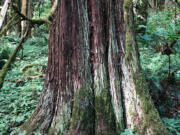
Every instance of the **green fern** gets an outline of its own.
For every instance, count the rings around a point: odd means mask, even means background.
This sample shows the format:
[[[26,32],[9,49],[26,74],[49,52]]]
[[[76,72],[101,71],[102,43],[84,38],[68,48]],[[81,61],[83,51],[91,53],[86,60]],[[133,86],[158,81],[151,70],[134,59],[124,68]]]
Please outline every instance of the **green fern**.
[[[180,135],[180,119],[179,118],[175,119],[163,118],[163,120],[168,129],[175,135]]]
[[[139,135],[137,133],[133,133],[135,132],[131,129],[125,129],[123,133],[120,134],[123,135]]]

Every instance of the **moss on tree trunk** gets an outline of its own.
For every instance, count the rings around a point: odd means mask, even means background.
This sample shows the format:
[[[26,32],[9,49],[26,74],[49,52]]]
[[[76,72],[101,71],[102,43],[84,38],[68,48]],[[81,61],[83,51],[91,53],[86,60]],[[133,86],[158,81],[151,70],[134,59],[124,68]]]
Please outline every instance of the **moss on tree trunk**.
[[[40,98],[39,102],[33,115],[24,125],[22,125],[19,131],[28,135],[36,131],[38,131],[44,134],[61,135],[71,134],[72,135],[116,135],[121,133],[125,127],[125,119],[128,128],[133,128],[141,135],[163,135],[168,132],[162,123],[158,113],[155,108],[147,91],[140,68],[138,52],[136,45],[133,24],[132,4],[131,0],[78,0],[60,0],[57,9],[52,25],[50,33],[49,52],[47,70],[43,93]],[[159,130],[157,130],[155,123],[157,121]],[[125,111],[123,108],[123,102],[125,105]],[[124,102],[121,101],[123,96]]]
[[[141,70],[139,56],[138,52],[138,48],[135,39],[134,25],[132,6],[133,5],[131,0],[125,0],[124,7],[125,16],[126,32],[126,54],[123,61],[122,68],[124,76],[123,81],[123,90],[125,102],[125,106],[127,121],[127,125],[129,128],[133,128],[138,134],[143,135],[168,135],[169,133],[162,121],[154,105],[149,93],[147,85],[145,79]]]

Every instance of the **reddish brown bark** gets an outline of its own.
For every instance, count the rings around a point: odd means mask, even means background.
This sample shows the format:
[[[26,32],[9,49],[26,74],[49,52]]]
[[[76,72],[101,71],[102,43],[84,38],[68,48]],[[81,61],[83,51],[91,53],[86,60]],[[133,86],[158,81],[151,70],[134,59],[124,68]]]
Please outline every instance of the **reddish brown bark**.
[[[115,59],[118,54],[112,44],[109,40],[116,37],[111,37],[111,31],[108,31],[110,26],[115,34],[115,27],[112,23],[106,26],[109,22],[108,12],[103,10],[113,10],[108,6],[109,0],[105,1],[93,0],[89,1],[75,0],[77,1],[66,0],[62,0],[59,4],[52,26],[50,34],[50,41],[48,63],[45,83],[44,86],[44,90],[42,94],[38,105],[32,117],[22,126],[21,131],[25,130],[27,134],[33,131],[38,130],[43,133],[49,133],[56,134],[59,132],[63,134],[67,133],[76,134],[91,134],[108,133],[116,134],[116,127],[122,129],[118,124],[122,126],[122,111],[118,112],[120,115],[119,120],[115,123],[115,118],[111,102],[109,77],[113,77],[118,71],[118,69],[114,62],[115,62],[111,56],[111,52],[108,48],[109,44],[112,46]],[[121,104],[120,95],[120,88],[118,83],[119,79],[119,75],[117,74],[115,78],[117,82],[116,86],[111,86],[114,90],[113,94],[116,98],[116,102]],[[108,73],[108,56],[112,66]],[[110,56],[107,55],[108,51],[110,51]],[[111,15],[114,11],[110,13],[112,18],[115,16]],[[114,6],[113,2],[110,6]],[[114,66],[117,68],[113,70]],[[106,37],[110,37],[107,40]],[[102,108],[103,105],[106,108]]]
[[[83,135],[110,134],[115,135],[121,133],[125,126],[124,122],[122,100],[122,92],[137,90],[134,87],[135,84],[130,72],[133,66],[139,66],[138,55],[135,45],[134,35],[130,34],[130,41],[125,43],[125,34],[127,33],[131,33],[132,23],[132,17],[127,11],[125,16],[123,10],[124,0],[61,0],[59,2],[55,17],[50,31],[49,52],[47,70],[43,93],[40,98],[39,102],[33,115],[21,128],[19,132],[22,132],[28,135],[35,131],[38,131],[44,134],[62,134]],[[130,27],[126,27],[126,32],[125,31],[125,26],[124,15],[126,18],[126,25],[130,25]],[[130,43],[131,47],[126,49],[131,52],[125,52],[125,44],[128,48]],[[130,127],[135,128],[134,123],[130,121]],[[126,62],[125,58],[130,59],[130,63]],[[128,107],[126,107],[126,111],[130,111]],[[129,112],[125,115],[129,118]],[[124,94],[126,100],[128,96]],[[133,86],[132,88],[125,86]],[[124,90],[121,89],[123,85]]]

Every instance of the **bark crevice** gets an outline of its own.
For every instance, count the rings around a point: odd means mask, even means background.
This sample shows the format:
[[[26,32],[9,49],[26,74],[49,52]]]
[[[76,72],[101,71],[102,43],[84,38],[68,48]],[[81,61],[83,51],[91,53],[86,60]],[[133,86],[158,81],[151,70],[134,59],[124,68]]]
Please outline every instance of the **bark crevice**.
[[[117,0],[90,0],[86,1],[82,0],[60,0],[58,6],[57,11],[51,27],[49,46],[49,53],[46,80],[44,86],[44,90],[33,116],[22,127],[22,132],[25,131],[27,135],[36,130],[42,133],[55,135],[59,134],[64,135],[68,134],[75,135],[93,135],[110,134],[114,135],[119,134],[124,130],[126,121],[128,128],[138,129],[136,127],[137,125],[140,130],[137,132],[141,135],[150,135],[154,133],[154,125],[140,124],[146,121],[151,122],[149,118],[145,117],[144,109],[142,104],[146,98],[151,100],[143,87],[139,87],[143,81],[137,82],[134,78],[136,74],[140,75],[138,79],[141,79],[140,67],[135,39],[132,26],[133,22],[130,8],[131,0]],[[144,92],[142,96],[146,97],[140,98],[140,92]],[[156,118],[160,121],[159,116],[157,115],[152,118]],[[126,114],[127,119],[124,119],[124,111]],[[151,109],[155,109],[152,104],[150,104]],[[123,102],[125,105],[125,112],[123,108]]]

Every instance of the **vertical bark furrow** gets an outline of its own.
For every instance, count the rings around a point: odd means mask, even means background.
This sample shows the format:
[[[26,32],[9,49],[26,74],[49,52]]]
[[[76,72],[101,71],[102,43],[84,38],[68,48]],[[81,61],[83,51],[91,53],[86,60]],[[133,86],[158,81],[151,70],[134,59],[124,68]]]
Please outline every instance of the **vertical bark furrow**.
[[[106,57],[107,54],[105,54],[106,50],[106,46],[105,42],[106,32],[104,25],[105,25],[107,21],[102,17],[108,15],[103,15],[101,14],[107,13],[105,5],[103,0],[91,0],[90,3],[90,8],[91,12],[90,16],[91,34],[91,49],[92,57],[91,55],[93,70],[93,81],[94,87],[93,85],[95,100],[95,108],[96,116],[95,121],[96,127],[95,133],[98,134],[116,134],[116,127],[113,109],[112,107],[110,94],[109,89],[108,71],[106,64],[107,64]],[[102,105],[103,106],[105,107],[103,109]]]
[[[74,66],[76,69],[74,72],[74,102],[72,115],[70,127],[70,131],[69,133],[73,135],[93,135],[94,121],[93,113],[94,115],[93,102],[93,95],[91,87],[92,83],[91,66],[89,63],[90,52],[89,49],[89,27],[88,16],[87,1],[79,0],[77,0],[77,13],[76,19],[78,19],[78,24],[76,24],[77,30],[78,28],[78,33],[76,33],[77,37],[77,43],[75,47],[74,46],[74,50],[76,50],[73,55],[73,60]]]
[[[39,131],[44,134],[55,135],[103,135],[101,134],[115,135],[120,134],[123,130],[125,126],[123,112],[125,111],[126,115],[127,128],[133,128],[141,135],[165,135],[167,130],[164,127],[156,110],[153,105],[144,80],[142,76],[134,33],[133,23],[132,0],[60,0],[58,6],[55,17],[53,21],[50,33],[48,65],[43,92],[40,98],[39,102],[33,115],[21,128],[24,134],[29,135],[35,131]],[[123,110],[123,104],[125,104],[125,110]],[[122,92],[124,101],[122,102]],[[159,127],[156,128],[156,122]]]
[[[125,39],[125,33],[126,29],[125,28],[124,17],[124,13],[123,8],[124,0],[114,0],[115,10],[114,9],[115,13],[114,11],[115,19],[115,24],[116,36],[119,49],[119,52],[121,56],[124,56],[126,52]],[[121,65],[121,60],[120,63]]]
[[[73,16],[76,17],[75,14],[70,14],[73,13],[77,12],[75,11],[76,5],[74,5],[68,4],[71,2],[66,0],[66,1],[62,0],[61,2],[60,0],[60,9],[57,14],[58,15],[55,21],[56,23],[54,26],[57,31],[54,33],[57,35],[56,42],[53,44],[57,44],[57,46],[60,46],[60,50],[58,50],[57,49],[56,45],[53,45],[57,51],[59,51],[58,56],[54,55],[54,60],[58,60],[59,57],[59,65],[58,63],[54,66],[52,67],[55,67],[54,71],[60,71],[59,74],[56,72],[51,72],[54,73],[54,78],[57,79],[55,78],[59,79],[57,81],[53,80],[52,82],[55,82],[54,86],[59,89],[53,89],[54,91],[58,90],[57,98],[56,111],[50,128],[49,133],[57,134],[59,133],[64,134],[66,133],[68,128],[71,115],[71,107],[72,99],[73,91],[72,93],[73,85],[73,75],[72,73],[73,69],[73,65],[71,59],[72,59],[73,49],[73,45],[75,45],[77,41],[75,38],[76,30],[77,29],[73,28],[75,22],[76,24],[76,20],[74,20]],[[60,28],[56,27],[60,23],[59,27]],[[60,37],[59,43],[57,42]],[[55,86],[57,82],[58,86]],[[73,2],[70,3],[74,4]],[[57,33],[59,33],[59,36],[58,35]],[[58,65],[60,66],[55,66]]]
[[[115,21],[114,11],[115,7],[114,3],[112,1],[106,0],[108,1],[107,6],[108,4],[108,17],[110,17],[106,20],[108,20],[107,26],[108,36],[107,35],[108,42],[107,40],[108,46],[108,67],[110,86],[110,91],[112,98],[112,102],[114,111],[116,118],[116,122],[117,130],[119,134],[123,131],[124,127],[123,109],[122,104],[122,97],[121,92],[122,90],[120,84],[121,86],[120,73],[120,63],[119,65],[120,60],[120,56],[119,49],[116,36]]]

